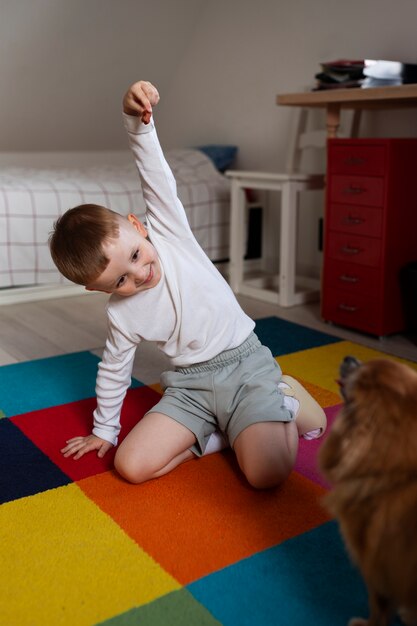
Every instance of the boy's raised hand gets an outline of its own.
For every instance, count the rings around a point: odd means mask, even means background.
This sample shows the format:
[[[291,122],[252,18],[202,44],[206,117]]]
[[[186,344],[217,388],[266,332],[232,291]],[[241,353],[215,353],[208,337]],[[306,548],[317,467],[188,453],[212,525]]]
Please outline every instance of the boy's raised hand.
[[[123,99],[123,110],[125,114],[140,117],[143,123],[148,124],[152,115],[152,107],[158,103],[160,98],[156,87],[151,83],[147,81],[138,81],[132,85],[126,93]]]
[[[97,450],[97,457],[102,458],[111,447],[112,449],[112,444],[92,434],[85,437],[79,436],[66,441],[67,445],[60,452],[66,457],[74,456],[74,460],[77,460],[90,451]]]

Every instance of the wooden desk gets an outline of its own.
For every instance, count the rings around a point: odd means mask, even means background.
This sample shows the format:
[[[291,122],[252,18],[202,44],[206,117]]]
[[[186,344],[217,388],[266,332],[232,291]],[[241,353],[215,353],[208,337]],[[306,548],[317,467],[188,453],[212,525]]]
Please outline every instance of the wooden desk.
[[[312,107],[326,108],[327,112],[326,122],[328,137],[336,137],[340,121],[340,109],[380,109],[417,107],[417,84],[371,88],[357,88],[325,90],[277,95],[277,104],[287,106]]]

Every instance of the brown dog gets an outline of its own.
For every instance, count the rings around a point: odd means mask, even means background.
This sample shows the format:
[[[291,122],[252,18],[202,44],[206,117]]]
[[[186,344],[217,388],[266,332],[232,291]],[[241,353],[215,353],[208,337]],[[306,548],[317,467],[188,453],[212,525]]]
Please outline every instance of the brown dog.
[[[406,625],[417,625],[417,373],[405,365],[389,360],[376,360],[361,364],[351,357],[347,357],[341,367],[341,387],[345,403],[319,452],[319,465],[324,475],[334,486],[324,500],[331,513],[338,519],[342,534],[352,558],[359,568],[367,585],[369,596],[370,616],[368,620],[353,617],[348,626],[387,626],[397,611]]]

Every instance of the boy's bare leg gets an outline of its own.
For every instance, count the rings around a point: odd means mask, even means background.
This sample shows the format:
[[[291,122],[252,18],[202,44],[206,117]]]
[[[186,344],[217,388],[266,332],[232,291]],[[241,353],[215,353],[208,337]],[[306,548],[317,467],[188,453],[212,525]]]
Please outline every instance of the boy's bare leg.
[[[161,413],[154,412],[148,414],[133,428],[120,445],[115,455],[115,468],[123,478],[133,483],[141,483],[153,478],[161,476],[169,472],[183,462],[196,456],[189,449],[196,441],[195,435],[186,427],[173,419]]]
[[[262,489],[276,486],[283,482],[289,475],[294,465],[298,449],[298,433],[295,421],[289,422],[260,422],[247,427],[236,438],[233,446],[240,467],[250,484],[255,488]]]

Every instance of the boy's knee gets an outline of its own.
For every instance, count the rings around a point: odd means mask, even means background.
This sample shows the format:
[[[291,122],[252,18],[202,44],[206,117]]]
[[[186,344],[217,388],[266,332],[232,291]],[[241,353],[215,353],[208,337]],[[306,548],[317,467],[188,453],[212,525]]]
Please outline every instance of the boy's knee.
[[[139,484],[151,478],[151,473],[147,467],[142,463],[138,462],[137,458],[133,458],[120,452],[120,449],[118,449],[115,456],[114,462],[114,466],[119,475],[127,481],[133,484]]]
[[[251,486],[257,489],[266,489],[278,486],[287,480],[294,466],[298,447],[298,435],[296,426],[294,422],[284,423],[272,422],[256,424],[246,429],[235,441],[235,449],[240,467]]]
[[[293,464],[289,457],[287,460],[281,459],[279,465],[272,468],[270,465],[266,467],[248,467],[244,472],[247,480],[252,487],[259,490],[277,487],[287,480],[293,468]]]

